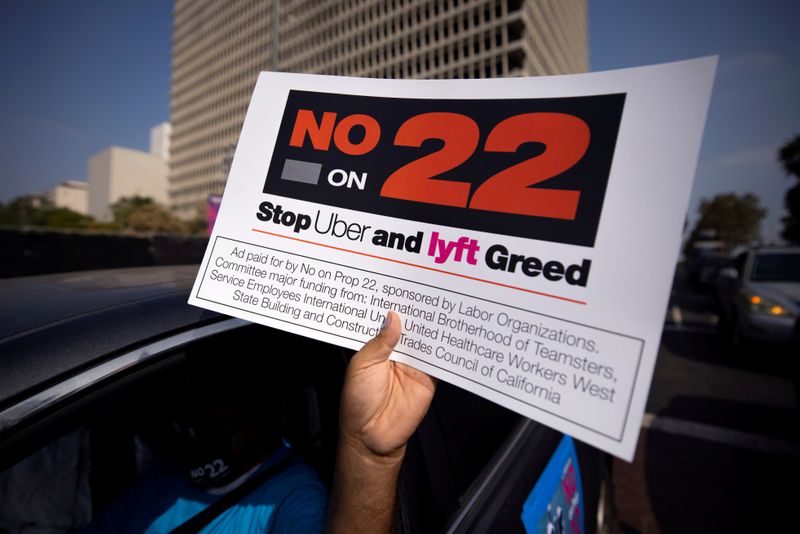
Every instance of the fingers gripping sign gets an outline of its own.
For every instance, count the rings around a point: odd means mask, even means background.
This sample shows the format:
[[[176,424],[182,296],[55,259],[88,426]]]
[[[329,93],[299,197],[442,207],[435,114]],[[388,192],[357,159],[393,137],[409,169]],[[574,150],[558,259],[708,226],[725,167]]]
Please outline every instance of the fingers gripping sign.
[[[344,438],[363,445],[370,453],[380,456],[402,455],[406,443],[426,414],[435,390],[435,379],[409,366],[388,359],[400,338],[401,322],[396,313],[390,311],[381,332],[364,346],[353,358],[347,370],[341,406],[342,433]]]

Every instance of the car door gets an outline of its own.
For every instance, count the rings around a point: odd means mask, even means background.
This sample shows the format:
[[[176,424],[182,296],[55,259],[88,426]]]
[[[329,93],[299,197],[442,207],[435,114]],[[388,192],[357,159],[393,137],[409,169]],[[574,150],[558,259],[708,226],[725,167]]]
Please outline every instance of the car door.
[[[562,434],[455,386],[440,382],[430,412],[409,445],[406,461],[401,474],[399,515],[405,532],[510,532],[526,532],[521,518],[523,506],[562,438]],[[577,441],[576,446],[582,481],[582,499],[586,532],[604,532],[613,515],[613,499],[610,481],[610,458],[605,453]]]
[[[108,355],[103,363],[78,371],[13,402],[0,410],[0,504],[0,530],[16,531],[23,526],[69,531],[86,525],[147,472],[175,453],[167,436],[168,417],[188,361],[211,350],[222,366],[230,363],[232,354],[243,354],[256,363],[255,372],[262,373],[265,389],[281,381],[285,386],[280,406],[283,434],[328,486],[332,477],[338,425],[338,402],[347,356],[340,348],[234,319],[224,319],[218,322],[193,327],[157,340],[147,340],[135,348]],[[282,347],[292,347],[288,354]],[[279,409],[273,405],[263,409]]]

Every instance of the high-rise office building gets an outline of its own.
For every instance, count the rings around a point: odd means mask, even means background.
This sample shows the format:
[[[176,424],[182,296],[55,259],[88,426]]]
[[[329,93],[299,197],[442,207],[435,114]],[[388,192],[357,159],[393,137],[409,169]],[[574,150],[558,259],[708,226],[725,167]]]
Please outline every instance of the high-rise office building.
[[[270,69],[270,38],[273,33],[273,12],[278,6],[273,1],[235,0],[175,0],[173,14],[173,34],[171,92],[171,117],[172,133],[170,146],[169,203],[171,210],[180,217],[189,218],[195,215],[198,203],[205,202],[208,195],[223,192],[229,164],[258,72]]]
[[[175,0],[172,69],[170,207],[181,217],[191,217],[208,195],[222,192],[241,125],[257,75],[264,70],[390,78],[477,78],[575,73],[588,70],[587,0],[232,0]]]
[[[588,49],[586,0],[392,0],[332,1],[303,0],[281,4],[279,31],[279,63],[282,71],[390,78],[479,78],[583,72],[588,68]]]

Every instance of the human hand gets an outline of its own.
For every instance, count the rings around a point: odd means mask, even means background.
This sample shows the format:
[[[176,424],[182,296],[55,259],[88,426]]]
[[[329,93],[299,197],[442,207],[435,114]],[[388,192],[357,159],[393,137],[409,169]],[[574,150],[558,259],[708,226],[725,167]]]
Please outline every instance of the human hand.
[[[427,412],[435,390],[436,382],[434,378],[405,364],[387,360],[400,338],[401,324],[399,316],[390,310],[382,331],[365,345],[352,359],[347,370],[342,397],[340,419],[342,438],[349,445],[357,448],[360,452],[388,458],[402,458],[408,440],[420,423]]]

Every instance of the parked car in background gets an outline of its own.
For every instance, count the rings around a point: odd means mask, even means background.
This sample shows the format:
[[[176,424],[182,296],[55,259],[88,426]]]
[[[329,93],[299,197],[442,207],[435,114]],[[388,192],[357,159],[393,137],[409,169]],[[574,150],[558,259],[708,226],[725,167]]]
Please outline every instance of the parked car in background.
[[[796,335],[797,322],[800,315],[800,248],[754,248],[737,256],[733,266],[721,269],[716,284],[715,293],[725,331],[732,343],[737,344],[748,341],[772,342],[782,344],[789,344]]]
[[[107,270],[0,280],[0,531],[36,527],[68,532],[87,524],[150,468],[169,446],[167,427],[176,396],[175,391],[193,357],[215,355],[224,366],[233,354],[250,354],[245,372],[260,373],[265,388],[280,386],[286,393],[280,407],[264,407],[282,410],[283,435],[330,489],[337,443],[339,394],[351,351],[193,307],[186,304],[197,266]],[[400,532],[522,532],[521,508],[560,441],[561,434],[459,388],[440,382],[431,409],[409,444],[399,483],[397,521]],[[586,532],[607,531],[613,504],[607,454],[577,442]]]
[[[730,265],[730,259],[724,255],[725,246],[723,242],[718,240],[700,240],[693,243],[686,256],[685,262],[688,280],[693,289],[700,291],[704,291],[710,288],[718,273],[721,269]]]

